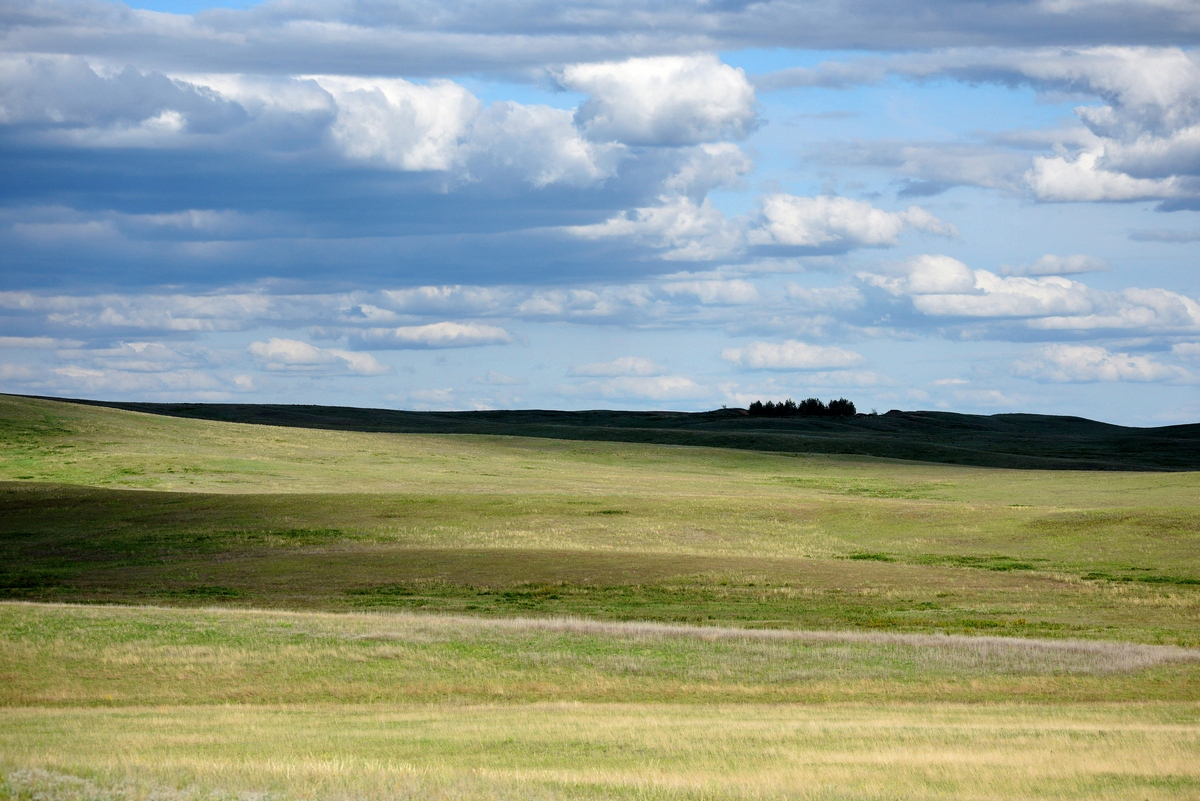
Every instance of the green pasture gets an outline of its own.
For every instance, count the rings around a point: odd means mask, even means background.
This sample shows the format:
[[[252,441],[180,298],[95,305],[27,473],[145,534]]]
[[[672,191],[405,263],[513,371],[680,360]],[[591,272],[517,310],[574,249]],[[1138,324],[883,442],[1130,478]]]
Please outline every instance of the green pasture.
[[[872,458],[469,434],[399,434],[296,429],[167,417],[0,395],[0,764],[0,799],[632,798],[993,799],[1188,798],[1200,793],[1200,473],[1035,471],[925,464]]]
[[[1200,473],[1025,471],[908,463],[856,457],[785,455],[715,449],[480,436],[353,433],[197,421],[1,396],[3,436],[0,447],[0,593],[14,599],[357,610],[386,609],[481,615],[579,615],[602,619],[721,623],[751,626],[970,632],[1200,644]]]

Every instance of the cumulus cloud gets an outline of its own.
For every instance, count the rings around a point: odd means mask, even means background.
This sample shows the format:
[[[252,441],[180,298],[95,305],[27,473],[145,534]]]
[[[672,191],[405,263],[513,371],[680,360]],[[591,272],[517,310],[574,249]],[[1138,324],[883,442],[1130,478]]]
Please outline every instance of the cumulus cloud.
[[[572,368],[570,374],[576,376],[600,377],[605,376],[630,376],[639,377],[663,375],[667,372],[664,368],[650,360],[640,357],[629,356],[619,358],[609,362],[584,364]]]
[[[774,193],[762,199],[758,219],[728,218],[707,199],[698,204],[686,196],[662,196],[657,206],[639,208],[616,216],[602,223],[565,229],[569,234],[588,239],[620,237],[664,250],[663,259],[704,261],[731,257],[744,252],[747,246],[797,248],[810,251],[838,253],[865,247],[894,247],[905,228],[947,237],[957,237],[957,230],[916,205],[900,212],[886,212],[862,201],[832,196],[801,197]]]
[[[630,59],[626,61],[570,65],[563,70],[560,81],[567,88],[588,94],[589,98],[575,113],[577,123],[591,139],[645,145],[687,145],[745,136],[755,127],[757,119],[754,89],[741,69],[725,65],[713,54]]]
[[[773,343],[757,341],[740,348],[727,348],[721,351],[721,358],[738,366],[756,369],[781,370],[817,370],[826,368],[851,367],[863,363],[863,357],[858,353],[840,348],[817,346],[794,340],[787,340],[781,343]]]
[[[861,247],[889,247],[897,245],[900,233],[907,227],[941,236],[957,236],[957,230],[918,206],[913,206],[902,212],[886,212],[865,202],[834,196],[801,197],[775,193],[762,199],[761,224],[747,234],[749,243],[755,245],[775,245],[831,249]]]
[[[495,177],[496,173],[510,173],[538,188],[554,184],[569,186],[587,186],[612,176],[627,149],[617,142],[597,143],[584,138],[574,124],[571,112],[555,108],[500,101],[492,105],[475,119],[470,142],[465,156],[470,177],[476,180]]]
[[[339,372],[360,375],[380,375],[390,371],[369,354],[335,349],[324,349],[303,341],[273,337],[265,342],[253,342],[247,350],[269,371]]]
[[[739,146],[731,142],[704,144],[680,150],[683,160],[677,170],[664,181],[663,185],[668,196],[678,195],[687,196],[695,202],[702,200],[712,188],[737,186],[742,178],[754,168],[754,163]]]
[[[507,344],[513,341],[512,336],[502,327],[480,323],[464,323],[447,321],[416,326],[401,326],[393,328],[370,328],[356,333],[357,338],[365,344],[378,348],[413,349],[470,347],[501,344]]]
[[[471,122],[481,109],[481,103],[465,88],[449,80],[436,80],[422,86],[400,79],[363,78],[343,76],[310,76],[313,80],[333,96],[337,104],[337,117],[330,134],[349,157],[367,161],[376,161],[406,170],[448,170],[458,161],[459,148]]]
[[[1192,51],[1170,46],[1118,46],[1109,43],[1091,47],[958,48],[822,64],[817,67],[786,70],[759,78],[759,86],[811,85],[844,87],[880,82],[892,74],[922,81],[942,77],[973,83],[990,82],[1011,86],[1026,85],[1040,91],[1091,95],[1102,102],[1075,108],[1078,126],[1001,135],[986,144],[964,143],[869,142],[829,147],[823,160],[887,166],[915,179],[903,188],[900,195],[934,194],[959,184],[1007,189],[1050,202],[1114,202],[1150,199],[1178,202],[1200,198],[1200,62]],[[1029,148],[1051,150],[1047,154],[1028,156]]]
[[[171,77],[128,67],[114,75],[101,75],[95,67],[76,57],[27,56],[0,58],[0,125],[35,125],[41,138],[78,146],[189,147],[294,151],[300,144],[318,152],[326,139],[347,160],[400,171],[441,173],[461,184],[480,180],[522,182],[539,189],[551,185],[586,186],[612,176],[626,148],[616,142],[596,143],[583,137],[570,110],[500,101],[487,106],[460,84],[442,78],[419,84],[399,78],[316,75],[273,78],[216,74],[199,74]]]
[[[1025,177],[1026,183],[1039,199],[1050,201],[1124,201],[1186,197],[1190,194],[1178,176],[1156,179],[1134,177],[1120,171],[1104,168],[1105,148],[1097,147],[1073,156],[1036,157]]]
[[[903,264],[896,275],[861,273],[859,278],[896,296],[908,296],[917,311],[928,316],[978,318],[1026,318],[1025,326],[1043,330],[1099,330],[1108,329],[1141,330],[1147,333],[1182,332],[1200,330],[1200,303],[1184,295],[1161,289],[1130,288],[1117,292],[1100,290],[1061,276],[1032,277],[1020,276],[1003,277],[985,270],[973,270],[959,260],[940,255],[921,255]]]
[[[739,224],[726,218],[707,198],[700,205],[685,196],[661,197],[661,205],[634,209],[597,224],[566,227],[565,232],[584,239],[623,238],[663,250],[662,258],[670,260],[705,261],[726,257],[741,251],[744,241],[744,234]]]
[[[1144,382],[1189,382],[1195,377],[1184,368],[1155,361],[1150,356],[1113,353],[1102,347],[1089,345],[1057,344],[1044,346],[1038,350],[1032,358],[1019,361],[1015,366],[1018,374],[1056,382],[1112,382],[1121,381]]]

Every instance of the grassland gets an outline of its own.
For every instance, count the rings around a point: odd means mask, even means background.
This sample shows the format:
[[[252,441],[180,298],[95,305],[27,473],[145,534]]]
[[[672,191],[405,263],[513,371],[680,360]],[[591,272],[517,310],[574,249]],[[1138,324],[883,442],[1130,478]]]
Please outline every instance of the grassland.
[[[280,404],[154,403],[79,401],[88,404],[194,419],[345,431],[433,434],[482,434],[573,440],[700,446],[768,452],[850,454],[928,462],[1027,469],[1132,470],[1200,470],[1200,424],[1147,428],[1124,427],[1073,417],[1024,414],[974,415],[926,411],[861,414],[845,417],[752,417],[738,408],[699,413],[672,412],[512,410],[464,412],[428,412]]]
[[[0,726],[0,798],[416,797],[861,798],[1187,798],[1200,790],[1200,474],[1007,470],[837,456],[477,435],[421,435],[295,429],[180,419],[0,395],[0,598]]]

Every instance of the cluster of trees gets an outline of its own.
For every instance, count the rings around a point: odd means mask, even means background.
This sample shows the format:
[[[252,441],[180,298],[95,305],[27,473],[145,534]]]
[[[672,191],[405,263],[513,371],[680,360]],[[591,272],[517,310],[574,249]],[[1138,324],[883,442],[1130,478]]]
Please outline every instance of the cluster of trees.
[[[755,401],[749,405],[748,411],[751,416],[774,417],[808,416],[825,417],[834,417],[853,416],[856,412],[855,404],[844,398],[832,400],[827,405],[817,398],[809,398],[798,403],[789,398],[779,403]]]

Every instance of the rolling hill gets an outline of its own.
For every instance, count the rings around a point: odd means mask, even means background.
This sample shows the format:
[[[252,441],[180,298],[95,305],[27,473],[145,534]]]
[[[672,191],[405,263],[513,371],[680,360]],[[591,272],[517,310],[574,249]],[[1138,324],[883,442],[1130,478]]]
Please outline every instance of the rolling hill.
[[[1075,417],[1026,414],[973,415],[933,411],[893,411],[879,415],[857,415],[846,418],[755,418],[736,408],[697,413],[676,412],[512,410],[465,412],[423,412],[309,405],[121,402],[70,400],[81,403],[183,418],[345,431],[440,434],[488,434],[575,440],[700,446],[771,452],[850,454],[939,463],[1025,469],[1116,470],[1200,470],[1200,424],[1150,428],[1125,427]]]

